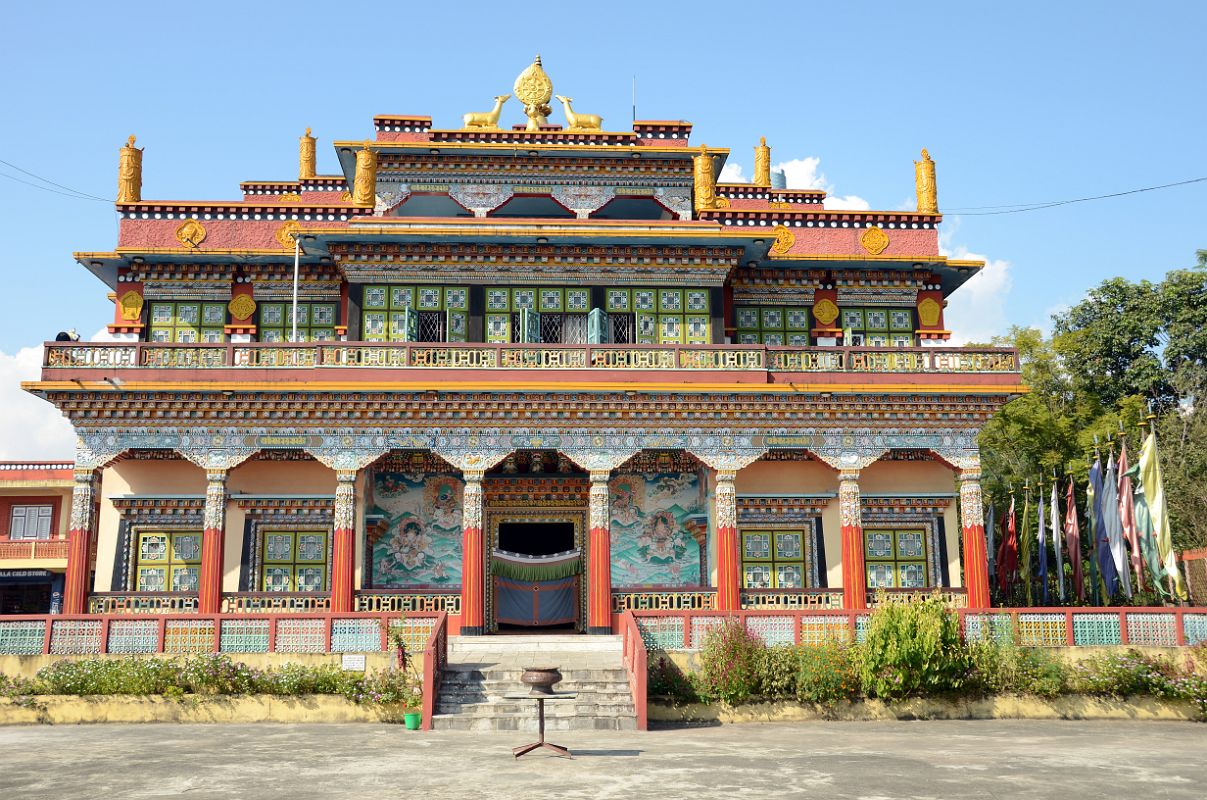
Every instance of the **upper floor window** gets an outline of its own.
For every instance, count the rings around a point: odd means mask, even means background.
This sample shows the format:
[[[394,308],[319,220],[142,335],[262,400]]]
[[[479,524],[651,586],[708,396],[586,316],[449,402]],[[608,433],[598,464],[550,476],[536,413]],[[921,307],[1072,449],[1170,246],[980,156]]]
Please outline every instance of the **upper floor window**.
[[[200,531],[140,531],[138,538],[137,565],[135,587],[136,591],[162,592],[167,591],[198,592],[200,569],[202,535]]]
[[[711,342],[709,290],[705,289],[635,288],[607,288],[605,296],[612,344],[705,344]]]
[[[590,289],[584,288],[537,287],[491,287],[486,289],[486,341],[499,343],[536,342],[560,344],[585,344],[589,342]]]
[[[806,559],[804,543],[806,530],[743,530],[741,534],[742,544],[743,588],[758,589],[800,589],[806,586]]]
[[[297,307],[297,341],[302,342],[334,341],[337,318],[337,304],[333,302],[298,302]],[[258,333],[261,342],[289,342],[293,331],[293,322],[291,318],[292,303],[260,303],[259,308],[259,318]]]
[[[851,334],[851,344],[855,346],[884,346],[907,347],[915,345],[914,332],[914,310],[909,308],[855,308],[843,307],[841,311],[840,320],[844,332],[849,329]]]
[[[467,342],[469,308],[469,292],[467,287],[415,286],[406,285],[371,285],[363,288],[361,340],[384,342]]]
[[[920,529],[902,530],[864,530],[867,585],[868,589],[883,588],[922,588],[928,586],[926,540],[925,531]]]
[[[322,591],[327,588],[328,533],[324,531],[287,531],[274,530],[263,533],[263,565],[261,573],[263,592],[297,592]]]
[[[810,312],[808,307],[802,306],[736,306],[737,344],[759,344],[775,346],[810,346]]]
[[[150,323],[148,341],[168,343],[221,343],[225,340],[224,327],[227,320],[227,304],[220,302],[186,301],[153,301],[150,305]]]
[[[53,505],[15,505],[11,508],[9,530],[9,538],[13,540],[44,540],[50,538],[53,512]]]

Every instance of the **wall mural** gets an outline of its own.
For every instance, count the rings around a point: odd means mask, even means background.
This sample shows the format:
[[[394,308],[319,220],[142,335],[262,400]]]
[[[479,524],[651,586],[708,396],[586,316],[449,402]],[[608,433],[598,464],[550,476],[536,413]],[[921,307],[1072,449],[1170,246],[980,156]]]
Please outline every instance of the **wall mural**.
[[[380,515],[386,520],[386,530],[372,545],[372,585],[376,588],[397,588],[413,586],[461,586],[461,548],[462,533],[461,514],[462,480],[455,475],[394,472],[375,472],[373,478],[373,497],[368,513]]]
[[[611,510],[612,583],[614,587],[663,586],[699,586],[705,567],[703,555],[707,553],[708,513],[701,472],[658,472],[642,474],[619,474],[610,481]]]

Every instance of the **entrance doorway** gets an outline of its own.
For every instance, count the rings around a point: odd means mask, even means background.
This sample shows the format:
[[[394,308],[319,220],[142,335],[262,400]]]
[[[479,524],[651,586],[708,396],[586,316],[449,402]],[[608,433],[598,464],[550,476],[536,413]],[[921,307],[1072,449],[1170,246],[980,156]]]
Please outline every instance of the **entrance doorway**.
[[[582,512],[555,513],[543,509],[539,512],[498,512],[492,515],[490,545],[490,629],[500,633],[517,632],[571,633],[581,630],[583,601]]]

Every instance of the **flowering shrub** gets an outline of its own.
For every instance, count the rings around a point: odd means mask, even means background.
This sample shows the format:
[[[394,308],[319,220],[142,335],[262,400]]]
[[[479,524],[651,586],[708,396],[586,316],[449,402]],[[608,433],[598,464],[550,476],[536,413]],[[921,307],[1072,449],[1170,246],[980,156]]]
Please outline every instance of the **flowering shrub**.
[[[708,696],[732,705],[746,701],[756,692],[759,663],[765,646],[760,638],[746,630],[739,620],[730,617],[721,625],[708,631],[705,636],[700,656],[701,670],[701,688]]]
[[[755,693],[765,698],[791,698],[795,696],[799,668],[800,648],[784,645],[761,648],[756,664],[756,684]]]
[[[882,601],[871,617],[866,638],[861,650],[860,675],[864,688],[877,697],[887,698],[946,693],[963,688],[971,675],[971,664],[960,637],[958,617],[937,594],[919,602],[903,603]]]
[[[1111,696],[1121,698],[1136,695],[1157,695],[1174,678],[1179,677],[1180,672],[1173,663],[1164,658],[1147,656],[1135,650],[1130,649],[1125,652],[1113,652],[1093,656],[1074,665],[1070,672],[1070,684],[1073,691],[1084,694]]]
[[[1012,644],[989,640],[968,645],[968,649],[977,688],[988,694],[1020,694],[1049,698],[1058,696],[1066,690],[1067,680],[1067,668],[1059,658],[1041,649],[1016,647]]]
[[[857,699],[861,694],[861,683],[856,659],[857,649],[841,642],[830,641],[820,644],[803,646],[797,649],[798,672],[796,678],[795,695],[800,701],[827,704]]]

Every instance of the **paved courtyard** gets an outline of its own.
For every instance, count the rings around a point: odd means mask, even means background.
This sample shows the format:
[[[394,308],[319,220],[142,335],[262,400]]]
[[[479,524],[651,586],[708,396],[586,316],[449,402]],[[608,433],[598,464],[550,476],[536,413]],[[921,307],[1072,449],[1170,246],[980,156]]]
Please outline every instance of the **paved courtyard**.
[[[462,798],[733,798],[737,797],[898,798],[1048,798],[1109,797],[1202,798],[1207,791],[1207,725],[1187,723],[1099,723],[1032,721],[938,721],[928,722],[770,724],[655,731],[641,734],[571,732],[553,737],[576,752],[573,762],[534,754],[515,762],[509,748],[526,740],[524,734],[419,733],[388,725],[169,725],[0,728],[0,798],[291,798],[397,798],[411,796]]]

